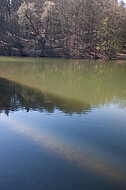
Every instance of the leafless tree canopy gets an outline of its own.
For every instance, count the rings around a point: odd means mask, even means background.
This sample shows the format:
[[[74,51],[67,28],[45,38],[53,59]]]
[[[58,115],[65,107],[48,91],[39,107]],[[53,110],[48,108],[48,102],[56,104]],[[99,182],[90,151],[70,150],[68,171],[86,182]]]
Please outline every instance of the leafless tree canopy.
[[[109,58],[114,57],[116,53],[121,51],[124,47],[126,42],[126,8],[123,2],[119,3],[115,0],[55,0],[51,1],[39,0],[10,0],[0,0],[0,54],[3,55],[35,56],[60,57],[85,58],[105,56]]]

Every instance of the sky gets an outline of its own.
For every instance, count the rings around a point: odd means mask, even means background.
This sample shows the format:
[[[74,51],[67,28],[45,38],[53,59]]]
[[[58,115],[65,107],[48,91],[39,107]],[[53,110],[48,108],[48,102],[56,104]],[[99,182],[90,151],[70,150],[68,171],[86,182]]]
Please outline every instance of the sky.
[[[126,3],[126,0],[123,0],[124,3]],[[118,1],[120,2],[121,0]]]

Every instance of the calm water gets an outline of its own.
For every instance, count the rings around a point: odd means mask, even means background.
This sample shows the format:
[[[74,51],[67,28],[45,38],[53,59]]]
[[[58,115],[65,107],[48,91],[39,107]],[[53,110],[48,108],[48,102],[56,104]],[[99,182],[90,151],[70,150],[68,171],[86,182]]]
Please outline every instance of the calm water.
[[[0,190],[121,190],[126,189],[126,61],[104,61],[74,60],[22,58],[14,58],[0,57]]]

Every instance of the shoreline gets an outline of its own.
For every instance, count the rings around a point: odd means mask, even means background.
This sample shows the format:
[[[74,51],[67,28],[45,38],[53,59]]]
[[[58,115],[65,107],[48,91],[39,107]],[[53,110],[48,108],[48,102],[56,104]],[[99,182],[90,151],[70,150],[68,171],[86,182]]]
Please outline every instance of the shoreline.
[[[105,61],[109,60],[107,61],[114,60],[119,60],[126,61],[126,54],[122,55],[118,55],[110,59],[104,56],[96,58],[94,57],[83,57],[83,58],[66,56],[34,56],[30,55],[32,56],[28,55],[24,55],[14,54],[15,55],[3,54],[5,55],[0,54],[0,57],[12,57],[27,58],[44,58],[59,59],[66,59],[81,60],[107,60]]]

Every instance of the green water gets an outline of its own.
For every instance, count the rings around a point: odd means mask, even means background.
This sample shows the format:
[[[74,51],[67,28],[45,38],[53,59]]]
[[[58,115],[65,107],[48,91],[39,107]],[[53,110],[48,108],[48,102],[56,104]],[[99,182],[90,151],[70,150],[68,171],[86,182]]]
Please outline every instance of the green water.
[[[0,57],[0,190],[28,190],[26,189],[35,190],[78,190],[111,189],[117,190],[126,189],[126,147],[125,149],[126,141],[126,61],[80,60],[55,59],[37,58],[28,58]]]

